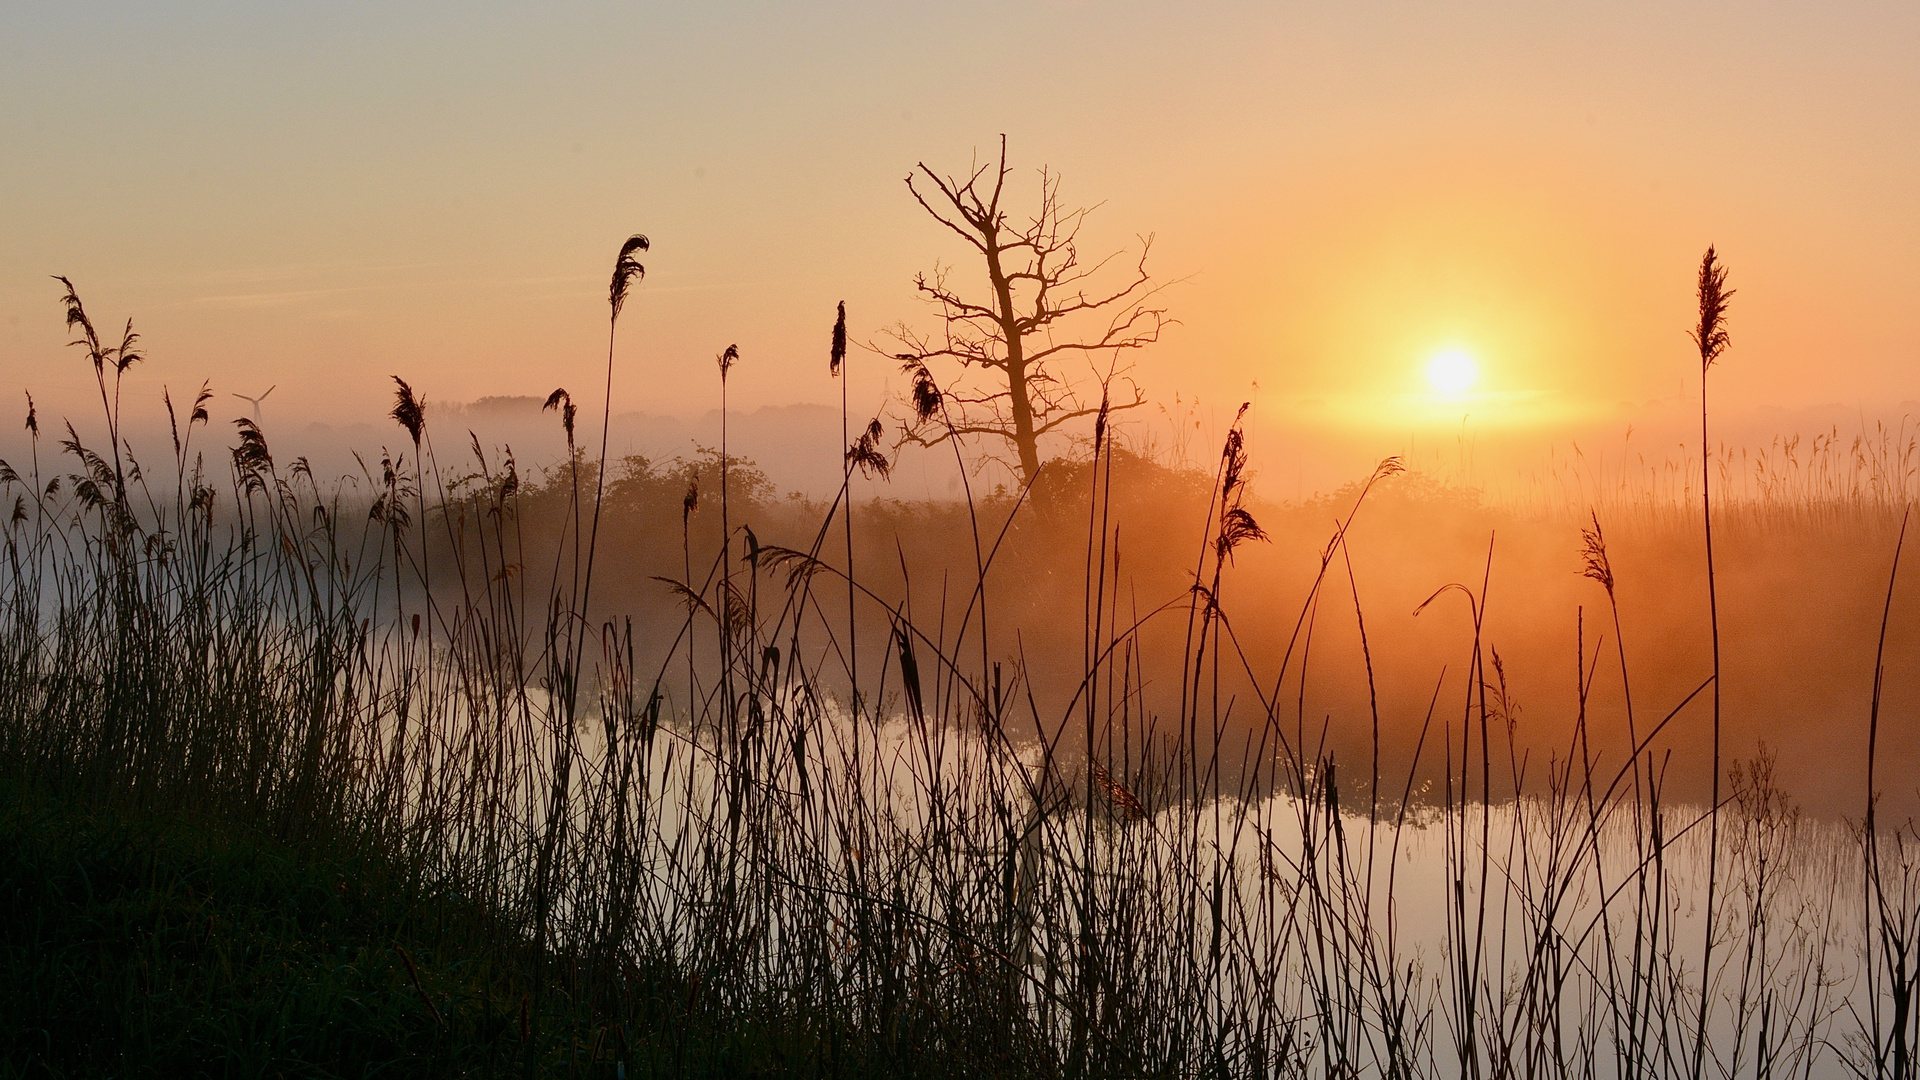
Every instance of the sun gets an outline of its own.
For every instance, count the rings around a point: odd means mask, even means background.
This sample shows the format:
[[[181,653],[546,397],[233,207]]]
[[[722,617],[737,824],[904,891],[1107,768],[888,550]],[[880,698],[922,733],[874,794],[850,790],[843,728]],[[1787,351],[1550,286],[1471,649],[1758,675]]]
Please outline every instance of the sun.
[[[1445,348],[1432,355],[1426,367],[1426,373],[1429,384],[1438,393],[1451,396],[1461,395],[1472,386],[1478,375],[1477,366],[1472,355],[1460,348]]]

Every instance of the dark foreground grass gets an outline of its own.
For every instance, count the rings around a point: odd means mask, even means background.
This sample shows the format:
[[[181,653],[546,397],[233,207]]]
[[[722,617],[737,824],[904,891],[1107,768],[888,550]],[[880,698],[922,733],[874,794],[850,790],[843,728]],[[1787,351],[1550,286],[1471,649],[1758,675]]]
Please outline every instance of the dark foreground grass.
[[[949,1070],[910,1051],[876,1060],[854,1048],[852,1033],[769,1002],[720,1016],[700,1007],[697,984],[662,971],[630,972],[636,983],[624,1017],[597,1016],[569,998],[558,976],[537,993],[527,980],[528,949],[490,944],[498,916],[460,895],[428,889],[382,855],[289,843],[242,822],[79,802],[13,782],[0,782],[0,1071],[0,1077],[274,1077],[943,1075]],[[968,1060],[977,1069],[996,1055],[984,1046]],[[562,956],[547,966],[556,976],[572,965]]]
[[[522,1057],[518,996],[513,980],[497,977],[493,957],[459,948],[485,914],[457,897],[420,893],[374,858],[299,850],[230,820],[217,825],[176,814],[79,807],[68,800],[9,784],[0,800],[0,1000],[8,1076],[197,1075],[231,1077],[483,1074]],[[566,1056],[562,1040],[548,1035],[534,1055],[548,1065]]]

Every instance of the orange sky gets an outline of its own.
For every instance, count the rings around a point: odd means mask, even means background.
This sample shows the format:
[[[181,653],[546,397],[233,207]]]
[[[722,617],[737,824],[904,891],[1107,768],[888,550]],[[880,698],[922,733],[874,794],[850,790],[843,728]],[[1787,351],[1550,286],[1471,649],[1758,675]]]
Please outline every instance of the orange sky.
[[[1422,411],[1421,363],[1446,344],[1472,349],[1483,365],[1475,424],[1604,430],[1632,403],[1688,393],[1692,269],[1710,241],[1732,266],[1734,347],[1714,385],[1729,409],[1831,403],[1879,411],[1920,395],[1920,9],[1910,5],[1182,5],[1057,3],[662,7],[630,4],[431,8],[14,3],[0,43],[0,375],[61,408],[81,408],[89,377],[63,336],[52,273],[69,274],[103,322],[133,316],[152,350],[129,393],[198,385],[251,393],[277,382],[270,420],[367,420],[383,411],[393,373],[440,401],[596,386],[604,357],[605,279],[619,241],[633,230],[650,234],[649,277],[625,318],[615,409],[692,415],[717,403],[712,354],[736,341],[735,405],[838,400],[824,358],[834,301],[847,300],[857,338],[920,312],[910,297],[913,272],[960,253],[908,198],[901,181],[917,159],[953,171],[1007,132],[1016,165],[1060,170],[1068,201],[1101,202],[1090,247],[1116,247],[1149,230],[1179,326],[1139,366],[1148,393],[1220,408],[1254,397],[1266,426],[1381,433],[1382,447],[1419,424],[1459,425],[1458,402]],[[856,357],[856,409],[885,395],[884,365]]]

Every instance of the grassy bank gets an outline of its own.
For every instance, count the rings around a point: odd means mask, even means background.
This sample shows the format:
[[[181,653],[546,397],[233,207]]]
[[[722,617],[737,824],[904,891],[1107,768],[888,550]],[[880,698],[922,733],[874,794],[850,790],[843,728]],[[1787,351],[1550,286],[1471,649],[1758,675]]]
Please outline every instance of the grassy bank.
[[[10,783],[0,784],[0,1018],[0,1075],[10,1077],[201,1076],[231,1078],[313,1077],[894,1075],[929,1071],[900,1058],[877,1064],[831,1059],[835,1032],[809,1027],[774,1003],[711,1023],[686,981],[666,976],[633,996],[622,1016],[599,1014],[566,996],[557,978],[540,994],[527,980],[528,949],[493,938],[497,915],[459,895],[431,889],[380,854],[287,843],[248,823],[77,801]]]
[[[511,964],[488,949],[471,949],[486,915],[462,899],[424,891],[378,856],[291,846],[243,822],[100,805],[8,784],[0,806],[0,1015],[5,1017],[8,1073],[15,1076],[202,1075],[232,1077],[478,1074],[520,1061],[519,998]],[[564,1041],[548,1023],[533,1056],[545,1064],[564,1057]]]

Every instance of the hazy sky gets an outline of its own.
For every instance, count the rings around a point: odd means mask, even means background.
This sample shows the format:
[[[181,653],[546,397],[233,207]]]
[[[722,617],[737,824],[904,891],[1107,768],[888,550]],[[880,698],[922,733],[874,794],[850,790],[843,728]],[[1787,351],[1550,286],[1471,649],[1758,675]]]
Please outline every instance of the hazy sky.
[[[925,312],[912,301],[913,273],[964,253],[911,202],[901,182],[917,160],[953,172],[1006,133],[1023,185],[1044,162],[1063,174],[1068,202],[1100,203],[1090,247],[1120,248],[1147,231],[1179,326],[1138,367],[1149,393],[1227,403],[1255,395],[1269,416],[1392,426],[1419,405],[1425,356],[1453,344],[1480,357],[1483,415],[1557,424],[1690,389],[1691,275],[1708,241],[1732,265],[1734,345],[1715,387],[1729,405],[1896,402],[1920,396],[1920,4],[1880,4],[1015,4],[108,4],[9,0],[0,24],[0,374],[44,399],[78,404],[91,379],[63,334],[52,273],[71,275],[101,322],[134,317],[151,350],[129,393],[198,385],[252,393],[277,382],[275,418],[377,419],[398,373],[433,401],[594,387],[603,375],[606,277],[619,242],[633,230],[650,234],[649,276],[625,317],[614,407],[689,415],[717,403],[713,354],[737,341],[736,405],[838,400],[825,360],[834,301],[846,299],[858,339]],[[880,402],[885,364],[856,356],[856,411]]]

